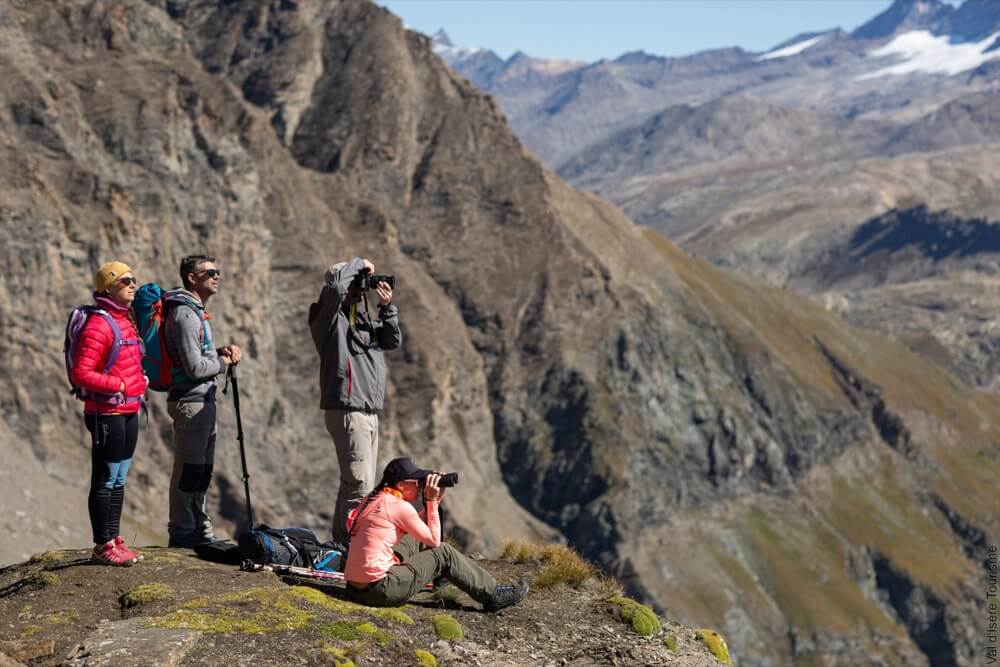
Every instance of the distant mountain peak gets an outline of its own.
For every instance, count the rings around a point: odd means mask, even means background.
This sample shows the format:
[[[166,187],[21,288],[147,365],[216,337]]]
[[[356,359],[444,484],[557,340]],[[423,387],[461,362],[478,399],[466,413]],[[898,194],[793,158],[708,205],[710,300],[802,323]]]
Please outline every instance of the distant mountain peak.
[[[456,46],[444,29],[440,29],[431,37],[432,47],[435,53],[450,65],[454,65],[458,62],[477,55],[487,53],[486,50],[480,47],[472,47]]]
[[[625,64],[638,64],[650,62],[663,62],[667,60],[665,57],[656,55],[641,49],[627,52],[614,59],[614,63]]]
[[[439,45],[453,48],[454,44],[445,30],[442,28],[437,31],[432,37],[432,44],[436,46]]]
[[[956,11],[954,7],[939,0],[895,0],[889,8],[853,31],[852,36],[859,39],[879,39],[892,36],[901,32],[924,29],[934,31]]]

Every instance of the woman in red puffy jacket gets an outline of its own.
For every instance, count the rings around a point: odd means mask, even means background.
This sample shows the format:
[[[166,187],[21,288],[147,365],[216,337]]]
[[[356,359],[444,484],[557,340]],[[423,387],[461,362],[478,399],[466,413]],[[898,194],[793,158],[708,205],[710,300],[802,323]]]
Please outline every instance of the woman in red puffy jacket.
[[[110,565],[129,566],[142,559],[141,555],[127,547],[120,533],[120,523],[126,479],[138,439],[139,413],[148,381],[142,370],[143,350],[130,308],[136,292],[137,282],[128,266],[120,262],[109,262],[100,267],[96,274],[94,298],[97,306],[115,323],[114,328],[104,314],[91,314],[80,332],[73,361],[72,384],[85,392],[85,423],[92,436],[92,472],[88,505],[95,545],[92,556],[94,561]],[[115,343],[116,327],[120,335],[117,360],[108,368],[109,358]]]

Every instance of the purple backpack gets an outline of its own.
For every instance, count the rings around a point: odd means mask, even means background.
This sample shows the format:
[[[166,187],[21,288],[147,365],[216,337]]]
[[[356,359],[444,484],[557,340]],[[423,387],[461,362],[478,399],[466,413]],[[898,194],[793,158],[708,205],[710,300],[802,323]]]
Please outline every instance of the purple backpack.
[[[100,307],[93,305],[82,305],[73,309],[67,323],[64,345],[65,366],[72,393],[79,400],[120,405],[127,401],[120,393],[108,394],[92,392],[74,384],[72,379],[73,363],[78,351],[80,334],[91,315],[101,316],[110,326],[113,334],[113,342],[102,373],[106,373],[116,364],[122,344],[136,344],[140,341],[123,341],[121,330],[111,315]]]

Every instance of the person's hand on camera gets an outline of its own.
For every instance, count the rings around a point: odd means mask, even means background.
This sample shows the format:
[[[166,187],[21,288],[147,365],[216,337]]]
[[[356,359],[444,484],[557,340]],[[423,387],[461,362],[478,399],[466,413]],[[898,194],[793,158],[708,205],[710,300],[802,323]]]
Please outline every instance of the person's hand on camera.
[[[362,271],[366,271],[369,273],[374,273],[375,269],[375,265],[371,261],[367,259],[362,259],[363,265],[364,265]]]
[[[380,281],[376,286],[375,290],[379,298],[380,306],[386,306],[390,304],[393,295],[392,288],[389,284],[383,281]]]
[[[438,485],[441,475],[432,473],[427,477],[424,488],[424,500],[430,502],[439,502],[442,500],[444,493],[444,489],[441,489]]]

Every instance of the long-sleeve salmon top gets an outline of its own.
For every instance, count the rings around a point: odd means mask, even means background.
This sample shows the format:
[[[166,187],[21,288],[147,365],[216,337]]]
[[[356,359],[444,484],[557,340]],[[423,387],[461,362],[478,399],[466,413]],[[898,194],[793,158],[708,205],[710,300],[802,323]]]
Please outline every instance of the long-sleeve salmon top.
[[[426,524],[411,504],[387,490],[382,490],[358,514],[356,509],[347,521],[349,529],[358,523],[352,537],[345,569],[346,581],[362,584],[374,582],[382,579],[393,565],[397,563],[393,548],[405,534],[409,534],[426,546],[433,548],[441,545],[441,528],[439,514],[439,501],[426,501]]]

